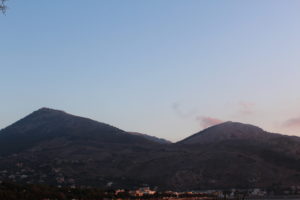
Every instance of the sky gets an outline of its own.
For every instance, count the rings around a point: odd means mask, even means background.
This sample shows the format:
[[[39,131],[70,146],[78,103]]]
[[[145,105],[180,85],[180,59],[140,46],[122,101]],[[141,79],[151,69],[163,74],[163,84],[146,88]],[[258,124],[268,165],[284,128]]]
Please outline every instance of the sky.
[[[234,121],[257,125],[268,131],[300,136],[300,11],[300,0],[253,0],[249,1],[229,0],[150,0],[146,1],[134,0],[97,0],[81,1],[54,0],[50,1],[32,0],[10,0],[6,3],[9,8],[5,15],[0,15],[0,129],[42,107],[47,107],[86,117],[115,126],[124,130],[144,133],[176,141],[184,138],[209,126],[226,121]]]

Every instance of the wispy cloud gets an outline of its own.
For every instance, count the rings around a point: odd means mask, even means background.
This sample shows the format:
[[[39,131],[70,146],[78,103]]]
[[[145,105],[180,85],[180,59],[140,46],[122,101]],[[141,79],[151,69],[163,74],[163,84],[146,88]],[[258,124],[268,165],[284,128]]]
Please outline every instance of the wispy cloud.
[[[205,116],[203,117],[204,116],[200,116],[196,118],[197,120],[198,121],[199,121],[202,128],[206,128],[219,124],[225,122],[219,119]]]
[[[299,127],[300,129],[300,117],[296,117],[298,118],[293,118],[286,120],[283,124],[284,127],[289,128],[294,128]]]
[[[225,122],[224,121],[216,118],[205,116],[200,116],[197,108],[186,108],[183,104],[176,102],[174,104],[173,102],[172,108],[177,115],[182,118],[189,119],[193,119],[197,121],[203,129]]]
[[[173,103],[172,108],[179,117],[184,118],[189,118],[195,116],[197,112],[197,109],[188,109],[186,108],[181,104],[177,102],[175,103]]]
[[[251,115],[255,112],[254,111],[255,104],[251,102],[249,102],[242,101],[238,103],[238,114],[241,115],[245,116],[247,115]]]

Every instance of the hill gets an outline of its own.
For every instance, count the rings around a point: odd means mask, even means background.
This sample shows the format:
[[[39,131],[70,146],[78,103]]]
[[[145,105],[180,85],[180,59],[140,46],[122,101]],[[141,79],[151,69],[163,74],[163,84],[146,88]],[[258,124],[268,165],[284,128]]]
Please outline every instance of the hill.
[[[277,138],[283,136],[281,135],[267,132],[260,128],[249,124],[245,124],[236,122],[232,122],[228,121],[208,128],[193,135],[184,139],[184,140],[178,142],[178,143],[185,144],[202,144],[217,143],[222,141],[235,140],[249,140],[264,141],[273,138]]]

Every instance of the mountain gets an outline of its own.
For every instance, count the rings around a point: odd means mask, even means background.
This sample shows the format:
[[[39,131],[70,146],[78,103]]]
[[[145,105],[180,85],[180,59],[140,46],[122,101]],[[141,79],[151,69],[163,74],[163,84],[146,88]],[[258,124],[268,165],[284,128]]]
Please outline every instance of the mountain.
[[[0,131],[0,180],[4,180],[8,179],[13,181],[29,183],[41,183],[67,185],[94,185],[105,187],[112,181],[117,186],[143,184],[142,180],[137,179],[134,175],[136,170],[137,162],[144,162],[146,154],[151,153],[162,147],[161,144],[145,138],[144,136],[134,135],[112,126],[86,118],[76,116],[57,110],[46,108],[42,108],[32,113],[8,127]]]
[[[134,132],[128,132],[131,134],[144,137],[145,138],[154,142],[156,142],[162,144],[171,144],[172,142],[168,140],[162,138],[154,137],[156,136],[151,136],[146,134]]]
[[[111,143],[123,143],[150,144],[149,140],[139,136],[133,135],[112,126],[89,119],[68,114],[62,111],[46,108],[42,108],[0,131],[0,153],[7,153],[16,152],[31,148],[40,143],[41,142],[59,138],[74,142],[83,140]]]
[[[187,165],[199,167],[189,171],[189,176],[196,177],[206,181],[202,184],[210,187],[222,187],[226,185],[226,187],[266,187],[275,184],[290,185],[294,184],[299,186],[299,182],[296,179],[300,177],[300,141],[299,137],[289,136],[267,132],[260,128],[252,125],[233,122],[226,122],[221,124],[208,128],[193,135],[177,143],[177,145],[181,145],[195,153],[196,152],[200,155],[197,159],[196,155]]]
[[[300,185],[300,141],[299,137],[286,136],[267,132],[258,127],[251,125],[234,122],[227,122],[206,129],[176,143],[168,143],[146,135],[127,132],[112,126],[89,119],[68,114],[64,112],[47,108],[42,108],[0,131],[0,180],[8,180],[23,183],[38,183],[56,185],[93,186],[119,188],[132,188],[145,185],[156,186],[162,190],[168,189],[177,190],[193,190],[219,188],[242,188],[269,187],[273,185],[280,185],[285,186]]]
[[[269,133],[258,127],[249,124],[245,124],[241,123],[228,121],[229,122],[222,123],[208,128],[178,142],[178,143],[187,144],[202,144],[217,143],[222,141],[235,140],[252,140],[261,141],[268,140],[268,139],[281,137],[281,135],[272,133]]]

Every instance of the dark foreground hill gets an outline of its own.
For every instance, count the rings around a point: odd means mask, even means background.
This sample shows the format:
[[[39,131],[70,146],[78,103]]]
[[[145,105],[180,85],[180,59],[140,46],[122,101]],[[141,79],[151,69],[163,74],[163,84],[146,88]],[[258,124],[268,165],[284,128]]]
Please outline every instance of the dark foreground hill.
[[[0,131],[0,180],[8,180],[23,183],[43,183],[56,185],[93,186],[120,188],[130,188],[143,185],[158,186],[159,189],[188,190],[212,188],[241,188],[266,187],[274,185],[300,185],[300,143],[299,138],[266,132],[255,126],[231,122],[216,125],[174,144],[164,143],[147,138],[142,135],[129,133],[114,127],[88,119],[70,115],[64,112],[45,108],[39,110],[10,126]]]

